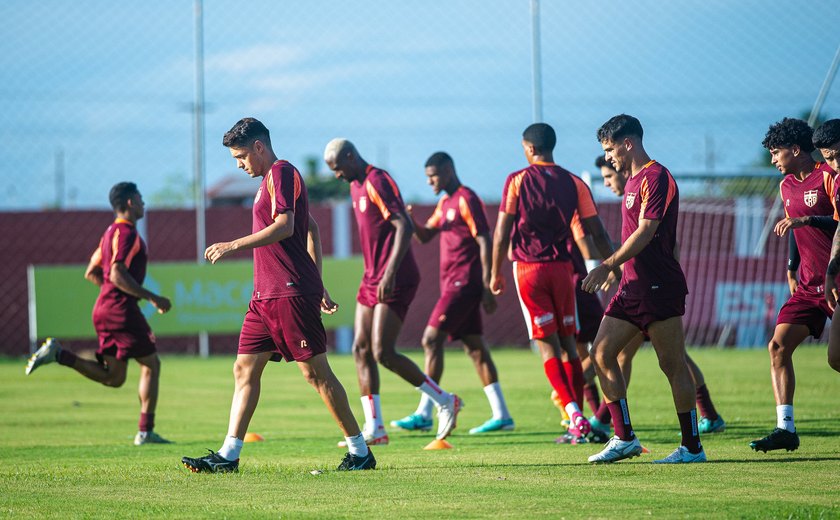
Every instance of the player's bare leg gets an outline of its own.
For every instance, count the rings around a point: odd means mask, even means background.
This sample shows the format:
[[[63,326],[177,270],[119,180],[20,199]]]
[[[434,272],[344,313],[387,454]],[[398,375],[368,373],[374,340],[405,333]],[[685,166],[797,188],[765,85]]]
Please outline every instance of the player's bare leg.
[[[335,420],[346,437],[352,437],[360,434],[360,428],[351,410],[345,390],[333,372],[328,362],[326,354],[319,354],[310,359],[297,363],[306,381],[315,388]]]
[[[472,334],[461,337],[464,347],[465,353],[469,356],[473,363],[491,407],[492,417],[480,425],[470,429],[470,434],[480,434],[498,431],[507,431],[515,429],[515,424],[507,407],[498,378],[497,369],[481,334]]]
[[[827,354],[829,367],[840,373],[840,313],[836,308],[831,321]]]
[[[427,376],[439,385],[444,369],[444,346],[447,336],[447,332],[431,326],[426,326],[421,341],[424,352],[424,369]],[[415,412],[399,420],[391,421],[391,425],[407,431],[429,431],[433,425],[433,418],[434,402],[423,392]]]
[[[235,387],[230,413],[228,436],[243,440],[259,400],[261,388],[261,378],[266,365],[272,356],[272,352],[263,352],[258,354],[238,354],[233,368]]]
[[[122,386],[126,380],[127,370],[127,362],[108,355],[102,355],[103,363],[96,361],[80,358],[76,358],[73,363],[72,368],[87,378],[100,383],[106,386],[117,388]]]
[[[374,355],[372,337],[374,308],[357,303],[355,312],[353,352],[365,421],[364,420],[363,433],[369,444],[385,444],[389,442],[382,417],[380,398],[380,380],[377,362]],[[338,445],[343,448],[346,442],[342,441]]]
[[[171,442],[156,433],[154,429],[154,420],[159,388],[159,382],[161,367],[160,360],[156,353],[136,359],[140,366],[140,374],[138,388],[138,392],[141,408],[141,413],[137,433],[134,440],[134,445],[153,444],[166,444]]]
[[[624,386],[625,392],[630,385],[630,377],[633,371],[633,359],[645,341],[645,336],[634,327],[633,328],[637,331],[635,336],[619,351],[617,360],[619,368],[624,378]],[[605,396],[595,415],[589,421],[592,425],[592,427],[609,433],[612,420],[612,414],[610,413],[609,400]]]

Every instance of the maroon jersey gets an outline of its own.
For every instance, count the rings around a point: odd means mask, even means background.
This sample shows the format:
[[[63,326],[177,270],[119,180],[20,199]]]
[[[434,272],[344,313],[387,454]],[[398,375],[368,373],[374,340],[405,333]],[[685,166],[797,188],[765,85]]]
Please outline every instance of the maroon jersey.
[[[659,297],[678,298],[686,295],[688,291],[684,274],[674,255],[679,207],[679,198],[677,184],[667,169],[655,161],[650,161],[636,174],[630,176],[625,186],[624,203],[622,209],[622,242],[626,241],[638,228],[640,219],[658,220],[659,224],[653,239],[639,254],[625,263],[622,277],[618,291],[629,299],[655,298]]]
[[[291,236],[278,242],[254,248],[254,300],[315,294],[323,295],[323,287],[320,275],[314,262],[307,250],[307,240],[309,220],[308,200],[306,187],[298,170],[289,162],[278,159],[264,177],[255,199],[252,213],[253,217],[252,230],[255,233],[271,225],[280,214],[290,211],[294,211],[294,230]]]
[[[378,285],[383,276],[394,245],[396,230],[389,220],[393,214],[404,214],[404,204],[397,185],[386,171],[367,165],[365,178],[362,182],[354,181],[350,183],[351,197],[356,221],[358,226],[365,267],[363,283],[369,285]],[[396,273],[395,285],[406,286],[419,284],[419,272],[410,245]]]
[[[464,290],[474,292],[481,292],[483,287],[482,276],[482,269],[479,246],[475,239],[480,234],[485,234],[489,232],[484,206],[480,198],[469,188],[461,185],[452,196],[444,195],[439,202],[433,214],[426,222],[426,227],[439,230],[441,238],[440,251],[440,288],[442,293],[455,290]]]
[[[534,262],[569,261],[570,257],[568,242],[572,236],[572,226],[575,218],[581,219],[597,215],[597,211],[589,189],[581,179],[554,163],[535,163],[525,169],[510,174],[505,182],[500,210],[515,217],[511,237],[512,257],[514,261]]]
[[[103,283],[93,311],[94,325],[97,331],[120,330],[135,327],[139,321],[145,322],[139,307],[137,298],[124,292],[115,286],[110,280],[111,272],[115,263],[123,263],[127,268],[129,273],[137,283],[142,285],[146,276],[147,258],[146,246],[133,224],[127,220],[118,218],[107,228],[100,241],[99,246],[94,252],[92,258],[101,266],[103,273]]]
[[[800,181],[794,175],[786,175],[780,184],[780,195],[788,218],[807,216],[835,215],[833,200],[835,193],[834,172],[825,163],[817,163],[813,171],[804,179]],[[806,226],[792,230],[801,256],[799,279],[800,288],[808,293],[820,295],[824,292],[825,267],[829,261],[833,232],[810,226]]]

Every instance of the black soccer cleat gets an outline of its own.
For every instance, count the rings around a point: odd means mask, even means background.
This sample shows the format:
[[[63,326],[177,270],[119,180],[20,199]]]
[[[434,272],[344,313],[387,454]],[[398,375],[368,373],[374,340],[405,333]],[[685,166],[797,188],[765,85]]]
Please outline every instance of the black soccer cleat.
[[[775,428],[769,435],[761,439],[755,440],[750,443],[750,447],[756,451],[761,451],[766,453],[768,451],[784,449],[788,451],[793,451],[798,449],[800,442],[797,434],[781,428]]]
[[[366,456],[357,456],[347,453],[339,466],[338,466],[337,471],[347,471],[362,470],[375,469],[376,465],[376,460],[370,448]]]
[[[238,472],[239,459],[233,461],[225,459],[215,452],[208,449],[210,454],[206,456],[198,458],[182,457],[182,464],[193,473],[207,472],[210,473],[219,473]]]
[[[593,427],[590,432],[586,437],[589,442],[597,444],[604,444],[610,440],[610,435],[606,432],[600,429]]]

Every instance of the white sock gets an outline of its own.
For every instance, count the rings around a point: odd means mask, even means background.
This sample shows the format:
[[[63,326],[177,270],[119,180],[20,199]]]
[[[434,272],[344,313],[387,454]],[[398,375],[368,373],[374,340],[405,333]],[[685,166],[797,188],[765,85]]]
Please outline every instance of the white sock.
[[[451,403],[452,395],[443,390],[430,378],[426,376],[424,381],[417,389],[429,397],[437,407]]]
[[[365,423],[363,433],[367,433],[370,435],[374,435],[380,432],[384,432],[384,423],[382,417],[380,398],[379,394],[370,394],[372,395],[362,396],[361,398],[365,419]]]
[[[369,451],[363,435],[364,434],[360,433],[355,436],[351,437],[345,437],[349,453],[355,456],[366,456]]]
[[[429,396],[422,392],[419,404],[415,413],[422,416],[426,419],[431,419],[434,407],[434,403]]]
[[[777,415],[777,427],[791,432],[795,432],[793,408],[793,405],[779,405],[776,407]]]
[[[505,420],[510,419],[510,415],[506,405],[504,397],[499,383],[495,382],[484,387],[484,391],[491,407],[492,413],[494,419]]]
[[[581,411],[576,402],[572,402],[567,404],[565,407],[566,412],[570,418],[573,418],[576,413],[582,415]]]
[[[243,446],[243,440],[233,436],[227,436],[224,441],[222,447],[218,450],[218,454],[225,459],[232,461],[239,459],[241,450]]]

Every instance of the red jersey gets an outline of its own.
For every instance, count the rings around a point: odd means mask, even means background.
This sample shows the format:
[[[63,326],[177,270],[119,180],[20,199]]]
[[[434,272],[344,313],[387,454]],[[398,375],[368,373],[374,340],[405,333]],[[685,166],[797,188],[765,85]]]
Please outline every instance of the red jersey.
[[[677,185],[667,168],[654,161],[650,161],[636,174],[630,176],[625,186],[624,203],[622,207],[622,244],[638,229],[641,219],[658,220],[659,224],[653,239],[639,254],[625,263],[622,278],[618,289],[627,299],[655,298],[659,297],[676,298],[685,296],[688,292],[685,276],[674,254],[675,248],[679,206],[679,198]]]
[[[574,219],[588,218],[598,214],[589,189],[581,179],[554,163],[535,163],[525,169],[509,174],[504,186],[500,211],[514,216],[511,240],[513,261],[536,262],[567,261],[571,259],[567,243],[572,237],[572,227]]]
[[[833,200],[835,193],[834,171],[824,163],[817,163],[811,173],[804,179],[800,181],[793,175],[787,175],[780,183],[780,195],[784,206],[786,217],[792,218],[806,216],[836,215]],[[825,267],[829,261],[833,232],[810,226],[806,226],[792,230],[801,256],[799,279],[800,288],[806,292],[817,295],[823,294],[824,288]]]
[[[118,262],[124,264],[135,281],[142,285],[145,278],[148,258],[145,244],[134,226],[130,221],[119,218],[107,228],[101,239],[98,247],[91,258],[101,266],[103,273],[103,282],[93,310],[93,319],[96,330],[120,330],[133,327],[140,320],[145,320],[140,311],[137,298],[122,291],[111,282],[110,278],[113,265]]]
[[[315,294],[323,295],[323,287],[320,275],[314,262],[307,250],[309,215],[307,190],[301,175],[291,163],[278,159],[264,177],[255,198],[252,214],[252,232],[255,233],[271,225],[280,214],[290,211],[294,211],[294,230],[291,236],[278,242],[254,248],[254,300]]]
[[[350,184],[351,197],[355,217],[358,227],[365,268],[363,283],[370,285],[378,285],[382,278],[393,248],[396,231],[393,225],[388,221],[392,215],[404,213],[404,204],[397,185],[386,171],[367,165],[365,178],[362,182],[354,181]],[[395,284],[399,286],[419,285],[419,271],[410,246],[397,270]]]
[[[445,194],[440,200],[433,214],[426,222],[426,227],[441,231],[440,256],[440,286],[441,292],[466,290],[480,293],[483,288],[481,259],[479,246],[475,239],[480,234],[490,233],[483,204],[480,198],[470,189],[461,185],[452,196]]]

